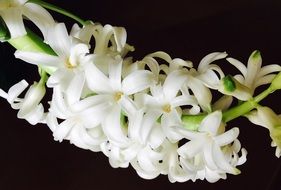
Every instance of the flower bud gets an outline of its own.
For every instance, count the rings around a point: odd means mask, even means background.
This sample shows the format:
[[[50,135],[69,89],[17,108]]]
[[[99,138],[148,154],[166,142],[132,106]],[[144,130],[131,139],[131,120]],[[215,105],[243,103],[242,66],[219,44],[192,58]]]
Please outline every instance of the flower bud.
[[[241,100],[245,101],[250,99],[252,96],[249,88],[242,84],[233,77],[230,75],[228,75],[221,79],[220,86],[218,90],[222,93],[224,94],[233,96],[240,100]]]
[[[44,96],[46,91],[44,84],[38,83],[34,83],[29,89],[26,94],[22,103],[22,105],[18,113],[18,117],[20,118],[24,118],[30,114],[33,110],[37,108],[38,105]]]

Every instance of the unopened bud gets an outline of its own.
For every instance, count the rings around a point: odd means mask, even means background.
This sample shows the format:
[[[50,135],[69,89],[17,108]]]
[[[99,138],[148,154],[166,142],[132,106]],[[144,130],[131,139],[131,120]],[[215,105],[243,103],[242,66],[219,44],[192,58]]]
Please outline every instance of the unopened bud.
[[[228,75],[222,79],[220,84],[219,91],[224,94],[236,97],[237,99],[245,101],[248,100],[252,97],[249,88],[242,84],[233,77],[230,75]]]

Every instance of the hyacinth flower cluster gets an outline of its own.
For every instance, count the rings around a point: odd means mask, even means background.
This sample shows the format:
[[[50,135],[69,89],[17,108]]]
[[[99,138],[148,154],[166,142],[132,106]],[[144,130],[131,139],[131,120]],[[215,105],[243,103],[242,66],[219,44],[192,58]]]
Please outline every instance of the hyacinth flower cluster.
[[[147,55],[140,61],[126,55],[135,48],[126,43],[127,33],[123,27],[117,27],[86,21],[58,7],[40,0],[0,0],[0,14],[1,18],[0,37],[2,42],[7,42],[16,48],[15,57],[38,67],[40,79],[30,86],[24,79],[14,85],[6,92],[0,89],[0,96],[6,99],[13,109],[18,110],[18,118],[24,119],[33,125],[40,123],[46,124],[52,132],[56,141],[68,140],[77,147],[95,152],[104,152],[113,168],[132,166],[140,177],[151,180],[161,174],[167,175],[170,182],[180,182],[202,180],[213,182],[226,178],[227,174],[240,175],[238,166],[246,162],[247,152],[238,139],[239,128],[230,126],[226,123],[240,116],[246,116],[250,122],[268,129],[272,142],[272,146],[276,147],[276,156],[281,157],[281,117],[268,107],[262,106],[258,103],[270,94],[281,88],[281,65],[263,65],[260,52],[256,50],[250,56],[246,65],[233,58],[225,52],[216,52],[206,55],[197,66],[190,61],[178,58],[173,58],[165,52],[155,52]],[[55,21],[47,9],[58,12],[74,19],[76,22],[69,32],[64,23]],[[237,68],[238,74],[232,76],[227,74],[216,64],[217,60],[225,61]],[[41,32],[42,39],[25,27],[23,20],[31,21]],[[53,92],[47,106],[42,103],[47,88]],[[266,90],[257,95],[254,90],[261,85],[269,85]],[[220,92],[220,98],[215,102],[212,96],[215,91]],[[89,42],[94,41],[94,46]]]

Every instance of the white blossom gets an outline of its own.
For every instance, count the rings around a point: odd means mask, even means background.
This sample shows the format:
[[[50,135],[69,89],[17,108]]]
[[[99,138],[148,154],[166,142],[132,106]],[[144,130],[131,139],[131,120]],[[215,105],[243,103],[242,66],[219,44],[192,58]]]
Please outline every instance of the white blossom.
[[[50,13],[40,6],[27,0],[1,0],[0,3],[0,15],[3,19],[9,30],[11,35],[11,38],[16,38],[22,36],[26,34],[26,31],[23,20],[23,17],[27,17],[29,19],[40,29],[44,36],[46,35],[46,32],[49,27],[52,27],[55,22],[50,14],[48,14]]]
[[[78,75],[78,77],[75,77],[71,82],[66,92],[61,91],[60,86],[54,87],[53,95],[49,112],[47,118],[47,123],[53,134],[55,140],[61,141],[64,139],[70,140],[70,142],[81,148],[88,149],[95,151],[100,151],[100,144],[107,140],[100,125],[102,121],[102,118],[106,113],[108,106],[99,96],[93,96],[80,100],[83,88],[84,81],[85,79],[83,75]],[[59,119],[63,121],[60,124],[58,121]]]
[[[65,90],[69,84],[69,83],[74,76],[79,73],[83,73],[83,65],[88,61],[86,55],[89,51],[87,44],[79,43],[77,44],[73,37],[69,36],[66,27],[64,23],[57,23],[54,27],[49,29],[47,39],[44,40],[50,45],[57,55],[49,55],[44,53],[30,52],[16,50],[15,56],[29,63],[34,64],[40,66],[51,67],[51,75],[47,82],[48,87],[53,87],[60,84],[62,90]]]
[[[124,144],[129,141],[128,140],[124,133],[122,128],[120,125],[120,120],[121,110],[129,117],[135,113],[136,107],[133,101],[130,96],[134,94],[142,91],[148,88],[153,84],[153,80],[152,73],[146,70],[142,70],[136,71],[127,76],[122,80],[122,58],[118,56],[111,60],[108,64],[108,76],[98,69],[95,65],[96,60],[97,56],[93,55],[93,63],[88,63],[85,67],[85,71],[87,83],[89,87],[93,92],[99,94],[95,96],[102,96],[103,102],[107,102],[110,106],[108,113],[103,116],[104,120],[102,124],[104,131],[107,136],[112,142]],[[114,128],[111,126],[115,126]]]
[[[0,96],[6,99],[10,103],[12,108],[20,111],[17,114],[18,118],[26,119],[27,121],[33,125],[37,124],[38,123],[44,122],[44,109],[42,104],[40,103],[45,94],[45,88],[44,83],[41,82],[37,83],[35,82],[28,90],[25,94],[24,98],[19,98],[19,97],[24,91],[28,86],[28,83],[24,80],[23,80],[11,87],[7,93],[0,89]]]
[[[243,84],[250,89],[252,96],[254,93],[255,89],[259,86],[270,83],[276,75],[275,73],[281,71],[281,66],[276,64],[272,64],[262,67],[262,59],[259,51],[255,50],[250,56],[248,60],[247,67],[244,64],[237,60],[233,58],[227,58],[227,61],[236,67],[241,73],[234,76],[239,82]]]
[[[195,172],[196,176],[193,180],[206,178],[210,182],[214,182],[222,178],[226,178],[225,174],[228,173],[236,175],[241,172],[235,167],[238,163],[237,158],[237,147],[229,148],[234,150],[229,152],[223,150],[225,146],[231,146],[231,143],[235,141],[238,136],[239,132],[239,128],[233,128],[225,132],[224,131],[224,125],[221,123],[222,115],[220,111],[216,111],[208,115],[202,122],[199,127],[198,132],[193,132],[179,128],[180,133],[186,138],[190,140],[190,141],[181,146],[178,150],[178,152],[181,157],[181,162],[183,167],[191,171]],[[243,160],[246,152],[243,149]],[[233,154],[235,155],[234,160],[231,159]]]

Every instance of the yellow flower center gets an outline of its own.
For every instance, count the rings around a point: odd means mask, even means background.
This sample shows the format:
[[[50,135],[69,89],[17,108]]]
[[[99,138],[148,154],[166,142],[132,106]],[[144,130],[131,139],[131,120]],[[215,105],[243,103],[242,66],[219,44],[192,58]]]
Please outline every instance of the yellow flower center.
[[[121,99],[124,94],[121,92],[116,92],[114,96],[114,100],[117,102]]]
[[[76,64],[72,64],[69,58],[65,61],[65,65],[68,69],[72,69],[76,67],[77,65]]]
[[[169,113],[171,112],[171,105],[169,104],[167,104],[163,106],[162,109],[164,112]]]

